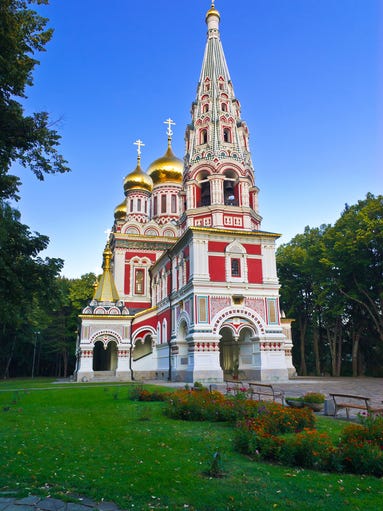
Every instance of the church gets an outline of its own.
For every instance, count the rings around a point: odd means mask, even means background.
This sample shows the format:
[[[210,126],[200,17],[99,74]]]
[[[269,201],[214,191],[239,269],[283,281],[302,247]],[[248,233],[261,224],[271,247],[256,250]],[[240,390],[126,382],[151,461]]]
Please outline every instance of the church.
[[[275,247],[279,234],[262,231],[258,202],[259,189],[256,185],[249,144],[249,130],[241,115],[241,105],[235,95],[220,37],[220,15],[213,2],[206,15],[207,39],[196,96],[192,104],[190,124],[186,127],[184,160],[177,158],[172,150],[173,120],[167,119],[167,146],[165,154],[153,162],[146,171],[141,166],[142,141],[137,139],[137,167],[125,177],[123,186],[124,200],[115,209],[113,226],[103,254],[103,272],[96,286],[93,299],[80,315],[81,327],[76,349],[77,358],[75,374],[76,381],[122,381],[155,379],[172,381],[212,383],[234,378],[267,381],[285,381],[296,372],[292,362],[291,321],[281,317],[279,302],[279,285],[276,268]]]

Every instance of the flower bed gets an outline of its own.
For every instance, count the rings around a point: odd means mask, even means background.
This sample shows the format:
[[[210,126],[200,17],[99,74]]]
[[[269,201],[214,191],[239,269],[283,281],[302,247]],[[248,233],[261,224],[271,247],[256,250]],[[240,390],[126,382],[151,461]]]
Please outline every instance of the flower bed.
[[[278,403],[250,400],[241,395],[228,397],[218,392],[210,392],[206,390],[197,393],[185,390],[175,392],[169,397],[168,406],[166,410],[167,415],[173,418],[186,420],[223,421],[235,422],[242,419],[255,419],[266,428],[269,433],[278,434],[293,431],[299,431],[306,427],[313,427],[315,419],[310,410],[306,409],[297,410],[285,407]]]
[[[328,471],[359,473],[374,475],[379,477],[383,476],[383,416],[363,418],[361,425],[352,424],[345,427],[339,441],[335,444],[326,433],[320,433],[314,429],[315,417],[311,410],[307,408],[300,409],[285,407],[277,403],[247,400],[242,396],[227,397],[218,392],[181,390],[174,393],[169,396],[166,414],[172,418],[197,421],[229,421],[235,424],[235,448],[242,453],[257,458],[289,465]]]
[[[366,418],[361,425],[353,424],[345,427],[338,443],[334,444],[327,433],[321,433],[311,428],[305,428],[293,435],[280,436],[274,432],[277,428],[270,428],[268,423],[272,421],[272,417],[267,421],[251,420],[237,422],[235,441],[235,448],[245,454],[269,461],[276,461],[287,465],[329,471],[367,474],[381,477],[383,473],[383,417]]]

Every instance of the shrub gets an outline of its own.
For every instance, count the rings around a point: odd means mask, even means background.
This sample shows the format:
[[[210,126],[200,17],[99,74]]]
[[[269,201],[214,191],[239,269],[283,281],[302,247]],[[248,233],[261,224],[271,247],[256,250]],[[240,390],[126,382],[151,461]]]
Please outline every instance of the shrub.
[[[157,401],[164,401],[168,400],[170,393],[165,392],[151,391],[144,389],[143,385],[133,385],[129,393],[129,398],[134,401],[154,402]]]
[[[312,429],[304,429],[306,430],[284,439],[283,449],[279,451],[279,460],[283,463],[289,465],[316,469],[329,470],[334,464],[335,449],[328,434],[319,432]]]
[[[371,474],[379,477],[383,475],[383,417],[379,416],[368,416],[361,419],[361,425],[353,424],[346,426],[343,431],[338,447],[340,455],[341,461],[346,471],[362,474]]]
[[[313,392],[307,392],[303,397],[303,401],[306,403],[317,403],[319,404],[324,403],[325,397],[325,395],[321,393]]]

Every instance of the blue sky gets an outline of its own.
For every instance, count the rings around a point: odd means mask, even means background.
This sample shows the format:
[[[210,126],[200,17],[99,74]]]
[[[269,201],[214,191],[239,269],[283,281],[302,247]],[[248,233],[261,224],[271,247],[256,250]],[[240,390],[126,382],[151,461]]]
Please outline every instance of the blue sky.
[[[77,277],[88,272],[100,272],[106,230],[112,226],[114,207],[123,200],[123,178],[136,166],[136,148],[132,143],[138,138],[143,139],[142,162],[144,168],[166,151],[166,127],[162,122],[169,117],[175,120],[173,148],[178,157],[183,157],[185,128],[190,119],[190,106],[195,97],[206,38],[205,14],[211,3],[207,0],[182,1],[84,0],[51,0],[51,5],[39,8],[56,31],[45,53],[40,55],[41,65],[36,69],[34,86],[28,90],[27,112],[48,110],[62,136],[61,151],[72,169],[70,174],[48,176],[42,184],[27,170],[15,168],[22,181],[20,208],[22,219],[33,230],[49,236],[51,245],[43,255],[65,259],[64,276]],[[257,185],[260,189],[260,212],[263,217],[262,229],[282,233],[281,243],[287,242],[307,225],[315,227],[323,223],[335,223],[346,203],[354,204],[368,193],[382,194],[383,174],[383,100],[383,1],[377,0],[216,0],[216,8],[221,12],[221,38],[236,94],[242,105],[242,115],[250,130],[250,141]]]

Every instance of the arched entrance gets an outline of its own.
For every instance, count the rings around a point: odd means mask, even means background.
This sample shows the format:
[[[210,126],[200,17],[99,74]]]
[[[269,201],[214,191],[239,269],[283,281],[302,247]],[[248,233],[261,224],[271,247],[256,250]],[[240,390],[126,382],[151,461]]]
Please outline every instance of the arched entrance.
[[[117,358],[118,360],[117,343],[114,341],[109,341],[106,346],[102,341],[96,341],[94,345],[93,354],[93,371],[115,371],[117,368]]]
[[[220,365],[226,378],[235,378],[239,377],[246,378],[246,374],[253,364],[253,341],[255,334],[254,329],[248,323],[244,320],[234,328],[232,324],[224,324],[218,332],[221,337],[219,345],[220,353]]]
[[[220,350],[220,365],[225,377],[234,377],[238,375],[239,365],[239,347],[238,340],[234,336],[233,330],[229,327],[223,327],[219,332],[221,338],[219,346]]]

